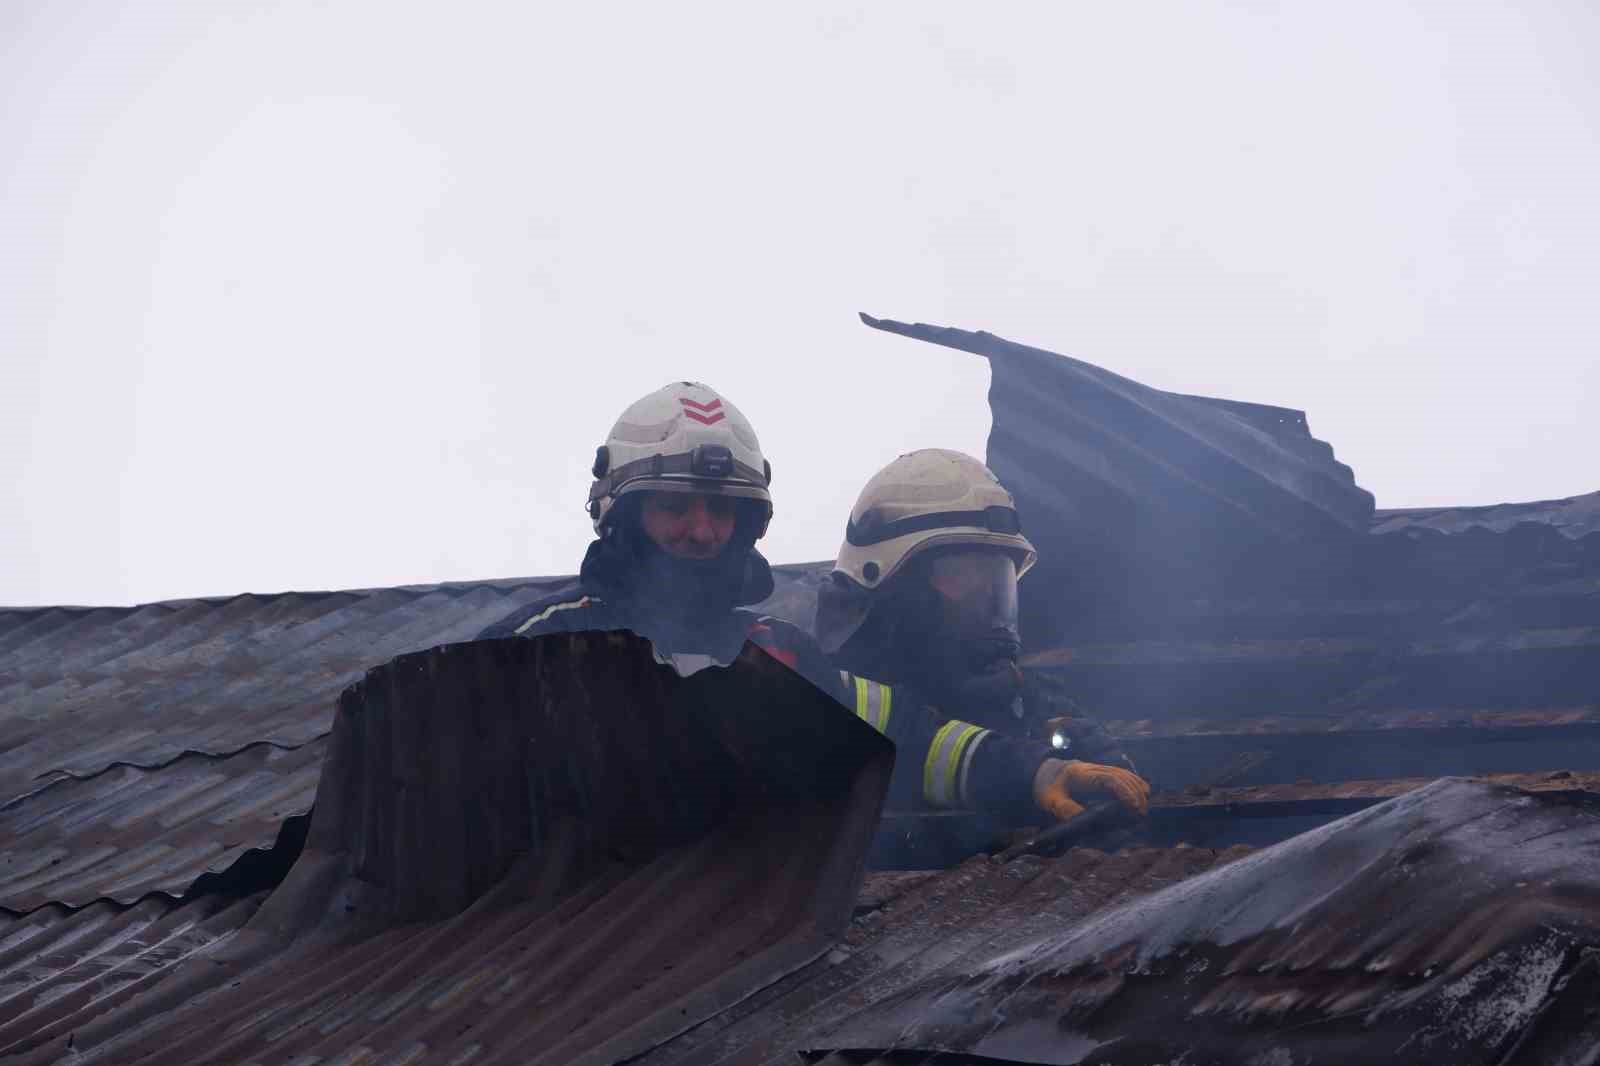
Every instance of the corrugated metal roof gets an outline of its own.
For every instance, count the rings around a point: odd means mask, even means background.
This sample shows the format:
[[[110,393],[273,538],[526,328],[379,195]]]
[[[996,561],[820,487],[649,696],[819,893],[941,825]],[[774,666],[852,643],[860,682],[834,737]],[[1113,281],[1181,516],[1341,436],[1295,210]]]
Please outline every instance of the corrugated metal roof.
[[[61,777],[0,808],[0,899],[7,910],[25,912],[55,901],[77,907],[102,898],[130,903],[153,891],[179,897],[203,874],[225,872],[244,851],[271,846],[286,819],[305,814],[313,804],[325,743],[317,741],[293,750],[258,743],[230,756],[186,755],[156,770],[120,765],[85,778]]]
[[[1110,855],[1081,848],[1055,860],[1029,856],[1002,864],[980,856],[948,871],[869,875],[858,894],[854,918],[834,949],[628,1060],[647,1066],[788,1065],[800,1049],[853,1048],[829,1063],[933,1063],[930,1047],[975,1050],[996,1062],[1072,1062],[1085,1034],[1107,1063],[1167,1061],[1194,1044],[1189,1061],[1242,1062],[1279,1044],[1340,1061],[1382,1061],[1409,1037],[1406,1062],[1556,1062],[1552,1048],[1585,1036],[1580,1008],[1566,1029],[1553,1018],[1597,992],[1585,952],[1600,942],[1600,897],[1593,897],[1592,842],[1598,815],[1569,791],[1542,801],[1490,786],[1443,783],[1269,851],[1137,848]],[[173,917],[172,905],[146,900],[143,911],[50,915],[64,936],[78,920],[98,923],[36,972],[54,987],[71,986],[78,999],[28,1021],[46,1028],[0,1027],[0,1040],[29,1031],[27,1062],[204,1061],[270,1064],[521,1062],[552,1046],[551,1017],[567,1016],[573,965],[618,962],[627,934],[609,954],[559,932],[542,907],[524,902],[529,871],[520,867],[462,915],[395,927],[360,942],[281,955],[221,944],[168,976],[103,1002],[83,997],[87,977],[128,938],[107,923],[121,913],[142,926]],[[658,932],[684,943],[680,966],[693,966],[691,927],[678,914],[687,885],[659,869]],[[98,1043],[144,1023],[134,1042]],[[212,924],[207,936],[236,927],[232,917]]]
[[[0,610],[0,900],[1,1043],[26,1036],[42,1061],[83,1060],[86,1046],[227,1062],[246,1049],[264,1062],[520,1061],[557,1038],[535,1026],[553,996],[603,970],[616,999],[589,1002],[622,1030],[661,1005],[622,980],[627,958],[681,965],[711,985],[740,967],[723,952],[756,926],[737,922],[737,899],[696,891],[769,854],[753,844],[656,868],[654,880],[608,883],[601,933],[563,932],[527,877],[459,866],[457,853],[476,828],[436,835],[465,809],[407,793],[348,842],[366,865],[333,896],[304,887],[322,868],[311,854],[296,892],[322,910],[284,911],[197,956],[195,946],[229,936],[248,908],[229,906],[215,874],[283,832],[282,819],[308,811],[337,692],[395,654],[466,638],[566,578],[179,601],[135,607]],[[1243,760],[1233,788],[1162,796],[1157,839],[1213,839],[1223,811],[1248,810],[1299,827],[1414,785],[1409,774],[1492,772],[1600,769],[1600,537],[1587,536],[1595,496],[1504,507],[1370,513],[1371,502],[1296,410],[1160,393],[1075,361],[980,334],[872,323],[987,355],[995,369],[989,462],[1014,489],[1046,561],[1022,587],[1030,644],[1134,748],[1141,767],[1169,790],[1214,779],[1218,767]],[[650,1052],[650,1062],[787,1062],[804,1035],[959,961],[1056,931],[1111,900],[1209,867],[1217,854],[1189,848],[987,863],[877,885],[839,949],[742,1001],[724,986],[708,1019]],[[359,944],[281,943],[308,922],[366,912],[395,854],[369,845],[397,834],[437,841],[391,871],[415,923],[363,926]],[[779,588],[765,608],[807,626],[825,563],[775,568]],[[413,760],[390,774],[404,793],[440,752],[425,737],[380,732],[374,741]],[[336,806],[371,801],[346,765]],[[452,918],[443,900],[480,901]],[[173,981],[160,962],[186,958]],[[772,886],[775,857],[754,882]],[[139,1044],[114,1043],[142,1024]]]
[[[1600,1034],[1594,998],[1600,990],[1600,855],[1600,796],[1538,796],[1482,784],[1442,781],[1162,891],[1153,897],[1013,946],[997,945],[927,975],[842,1024],[802,1036],[803,1048],[961,1052],[1012,1062],[1138,1066],[1154,1062],[1409,1062],[1515,1066],[1593,1060]]]
[[[23,917],[0,915],[0,1057],[19,1051],[18,1042],[47,1038],[59,1032],[63,1044],[71,1039],[72,1028],[59,1029],[61,1021],[86,1010],[105,1013],[153,993],[178,964],[236,932],[259,907],[264,892],[240,900],[214,894],[183,904],[153,896],[129,908],[101,902],[79,910],[46,907]]]
[[[296,748],[327,732],[335,695],[366,669],[405,651],[473,637],[486,625],[554,583],[550,578],[347,593],[291,593],[117,608],[0,610],[0,784],[13,796],[42,775],[62,772],[88,776],[118,762],[153,767],[190,751],[226,756],[258,742]]]
[[[16,912],[54,901],[81,904],[102,898],[130,901],[151,890],[179,895],[203,874],[223,869],[246,850],[271,847],[285,818],[306,813],[313,800],[321,737],[329,730],[337,693],[365,671],[403,651],[474,637],[480,629],[562,579],[521,580],[328,593],[292,593],[178,601],[125,608],[0,609],[0,908]]]
[[[733,667],[682,678],[654,662],[646,642],[624,634],[580,634],[459,645],[406,656],[373,672],[344,695],[311,834],[297,868],[227,951],[191,959],[148,997],[82,1006],[27,1043],[39,1061],[258,1062],[612,1062],[656,1045],[823,955],[850,918],[865,850],[886,788],[892,749],[883,737],[769,656],[750,648]]]
[[[1128,504],[1187,529],[1199,525],[1305,540],[1365,532],[1373,511],[1373,496],[1356,486],[1350,468],[1335,461],[1331,447],[1311,436],[1304,411],[1176,394],[1151,388],[1085,362],[980,332],[862,317],[868,326],[987,357],[994,375],[989,399],[996,419],[989,447],[990,467],[1026,506],[1023,521],[1065,530],[1083,526],[1084,509],[1105,500],[1108,519]]]
[[[1167,600],[1260,585],[1266,559],[1343,551],[1367,533],[1374,502],[1328,445],[1311,436],[1303,411],[1165,393],[1084,362],[980,332],[861,317],[871,327],[984,356],[992,369],[989,402],[994,417],[985,461],[1016,499],[1023,528],[1039,551],[1039,560],[1022,591],[1023,634],[1035,646],[1136,632],[1164,614]]]
[[[1456,535],[1476,528],[1502,533],[1523,524],[1534,523],[1547,525],[1569,538],[1578,539],[1600,532],[1600,491],[1577,496],[1551,500],[1481,506],[1392,509],[1375,511],[1371,532],[1383,534],[1415,529],[1428,529]]]
[[[641,1063],[792,1062],[796,1035],[879,999],[962,956],[1070,925],[1099,909],[1140,896],[1249,852],[1190,849],[1145,849],[1110,855],[1082,849],[1055,860],[1027,857],[1003,866],[978,858],[952,870],[868,875],[857,898],[856,914],[834,950],[749,998],[726,1004],[717,1014],[643,1055]],[[239,901],[211,896],[182,905],[152,897],[129,909],[102,903],[75,912],[51,907],[23,918],[0,919],[0,1055],[35,1062],[123,1061],[97,1042],[174,1011],[169,1062],[195,1062],[176,1042],[240,976],[230,958],[251,949],[227,940],[257,911],[259,896]],[[234,1037],[251,1034],[259,1048],[243,1061],[324,1066],[374,1062],[438,1063],[498,1061],[505,1042],[518,1047],[516,1034],[503,1031],[444,1053],[453,1031],[496,1012],[515,1019],[526,974],[496,957],[538,941],[539,925],[524,908],[481,906],[460,920],[408,928],[341,952],[329,952],[327,970],[278,969],[269,998],[235,1019]],[[265,977],[276,964],[258,955],[244,969]],[[298,1009],[287,1006],[298,981]],[[525,1037],[536,1022],[524,1012]]]
[[[102,897],[129,902],[150,891],[181,895],[199,876],[224,870],[244,851],[271,847],[284,819],[305,814],[314,800],[317,770],[338,693],[368,670],[404,652],[472,638],[485,626],[572,579],[553,577],[357,590],[191,599],[120,608],[0,608],[0,909],[23,912],[51,901],[80,905]],[[816,575],[826,563],[774,568],[777,590],[764,609],[809,624]]]

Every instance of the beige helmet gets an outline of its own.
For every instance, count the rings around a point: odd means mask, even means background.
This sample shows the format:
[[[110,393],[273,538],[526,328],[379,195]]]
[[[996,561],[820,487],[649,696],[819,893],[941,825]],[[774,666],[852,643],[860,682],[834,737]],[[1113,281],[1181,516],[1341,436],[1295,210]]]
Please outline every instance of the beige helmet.
[[[592,472],[596,480],[589,491],[588,511],[599,533],[618,497],[641,490],[722,494],[761,501],[764,513],[758,535],[763,534],[772,511],[769,489],[771,473],[751,424],[731,403],[704,384],[678,381],[651,393],[628,407],[612,428],[604,445],[598,447]]]
[[[879,599],[878,592],[913,558],[932,549],[951,546],[992,546],[1013,554],[1019,579],[1036,561],[1036,550],[1021,532],[1013,498],[985,465],[965,454],[951,450],[929,449],[901,455],[871,478],[856,501],[829,581],[820,589],[814,631],[825,653],[836,654],[862,625]]]
[[[1022,535],[1013,497],[983,463],[961,452],[927,448],[900,456],[871,478],[854,504],[833,571],[870,590],[890,580],[908,560],[929,549],[955,545],[994,546],[1014,553],[1019,578],[1034,564],[1037,555],[1031,543]]]

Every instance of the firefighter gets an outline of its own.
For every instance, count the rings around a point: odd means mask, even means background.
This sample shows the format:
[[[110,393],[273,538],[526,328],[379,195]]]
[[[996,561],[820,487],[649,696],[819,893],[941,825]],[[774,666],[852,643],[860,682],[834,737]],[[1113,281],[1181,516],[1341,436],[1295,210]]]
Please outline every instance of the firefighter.
[[[1021,819],[1037,807],[1064,821],[1084,812],[1088,802],[1109,799],[1142,816],[1148,809],[1149,787],[1104,732],[1082,718],[1058,691],[1018,670],[1017,582],[1035,561],[1035,549],[1022,533],[1012,496],[982,463],[959,452],[933,449],[902,455],[874,476],[863,489],[851,513],[834,568],[819,594],[816,633],[822,649],[841,669],[855,712],[894,741],[899,751],[890,807],[955,807],[1005,813]],[[1055,749],[1020,736],[1029,714],[1053,719]]]
[[[745,609],[771,596],[774,586],[768,563],[755,547],[772,517],[771,470],[751,424],[731,402],[704,384],[678,381],[645,396],[625,410],[595,455],[587,509],[596,533],[575,582],[489,626],[480,637],[531,636],[552,632],[628,629],[652,641],[658,657],[686,674],[714,663],[729,664],[749,639],[837,696],[837,676],[808,635],[797,626]]]

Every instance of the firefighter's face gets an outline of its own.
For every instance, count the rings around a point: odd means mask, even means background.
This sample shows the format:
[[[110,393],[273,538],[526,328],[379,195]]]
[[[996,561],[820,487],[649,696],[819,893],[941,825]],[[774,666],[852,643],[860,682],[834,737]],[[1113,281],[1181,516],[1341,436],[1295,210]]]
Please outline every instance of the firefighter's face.
[[[645,494],[640,513],[642,527],[651,540],[666,554],[681,559],[706,560],[718,557],[731,539],[736,525],[736,501],[731,497],[696,493],[650,492]]]
[[[964,657],[972,659],[967,668],[980,672],[1001,661],[1013,661],[1020,650],[1018,627],[1017,575],[1014,562],[1008,554],[989,548],[940,555],[931,560],[926,578],[936,596],[938,633],[961,649]]]

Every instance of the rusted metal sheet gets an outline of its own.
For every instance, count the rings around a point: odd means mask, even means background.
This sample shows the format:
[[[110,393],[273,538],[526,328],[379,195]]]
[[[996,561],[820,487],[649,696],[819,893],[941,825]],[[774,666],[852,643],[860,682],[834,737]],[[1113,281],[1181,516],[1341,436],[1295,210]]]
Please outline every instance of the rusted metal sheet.
[[[245,851],[272,846],[286,820],[307,814],[313,803],[325,744],[318,741],[289,751],[261,743],[229,756],[187,755],[157,769],[120,765],[85,778],[61,776],[0,807],[0,909],[23,913],[53,902],[79,907],[102,898],[131,903],[153,891],[179,897],[204,875],[224,873]]]
[[[366,669],[406,650],[470,636],[511,607],[514,597],[537,594],[537,582],[351,593],[289,594],[67,612],[69,619],[26,640],[30,627],[0,652],[0,783],[9,799],[42,775],[62,772],[88,776],[119,762],[152,767],[190,751],[225,756],[257,742],[297,747],[327,732],[338,692]]]
[[[185,904],[152,896],[129,908],[102,902],[77,910],[57,906],[45,907],[24,917],[0,916],[0,1057],[10,1056],[20,1042],[50,1029],[90,1005],[102,1013],[154,992],[178,963],[232,935],[257,909],[264,893],[244,898],[211,895]]]
[[[76,611],[42,612],[41,622],[55,623],[52,612],[66,616],[61,623],[26,627],[0,653],[0,786],[6,799],[19,794],[44,773],[94,774],[117,762],[153,767],[189,752],[226,756],[256,742],[296,748],[327,732],[336,694],[368,668],[401,652],[474,635],[522,599],[537,596],[544,582],[532,581],[354,593],[288,594]]]
[[[19,913],[52,901],[79,905],[102,898],[130,901],[149,891],[180,894],[200,877],[226,868],[244,852],[272,847],[286,820],[310,808],[321,749],[339,691],[367,669],[400,652],[470,636],[520,603],[537,597],[558,578],[470,584],[179,601],[130,607],[0,610],[0,908]]]
[[[980,857],[924,881],[858,918],[832,954],[637,1060],[648,1066],[739,1066],[792,1064],[814,1034],[862,1011],[868,1014],[903,990],[970,959],[1013,948],[1049,932],[1070,927],[1104,907],[1144,895],[1247,853],[1247,848],[1221,852],[1203,849],[1131,849],[1114,855],[1079,848],[1054,861],[1030,856],[1002,865]]]
[[[198,878],[225,868],[244,851],[272,847],[284,819],[305,814],[314,799],[317,764],[339,692],[370,668],[402,652],[475,637],[482,628],[570,579],[530,578],[427,586],[175,601],[122,608],[0,609],[0,909],[24,911],[51,901],[80,905],[101,897],[128,902],[149,891],[180,894]],[[816,566],[778,568],[774,612],[797,611],[815,575]]]
[[[612,1062],[651,1048],[823,955],[849,920],[893,755],[886,740],[791,671],[751,646],[734,666],[681,677],[652,660],[647,643],[620,632],[481,642],[408,655],[372,672],[343,696],[306,849],[287,880],[225,950],[192,959],[156,991],[104,1013],[90,1003],[19,1045],[38,1062],[103,1058],[120,1062]]]
[[[1023,1063],[1282,1062],[1513,1064],[1587,1061],[1600,1041],[1600,1019],[1592,1009],[1600,987],[1600,851],[1600,797],[1525,792],[1478,783],[1443,780],[1074,926],[949,967],[806,1041],[815,1049],[967,1053]]]

